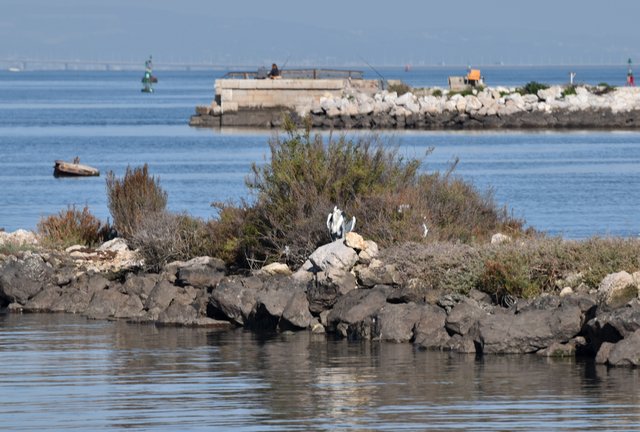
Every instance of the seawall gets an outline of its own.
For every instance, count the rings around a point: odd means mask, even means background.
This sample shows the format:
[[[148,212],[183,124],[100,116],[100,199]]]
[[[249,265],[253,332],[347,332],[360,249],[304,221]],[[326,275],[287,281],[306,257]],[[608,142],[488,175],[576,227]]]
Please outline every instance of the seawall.
[[[216,80],[216,96],[211,105],[196,107],[196,114],[190,118],[190,126],[203,127],[247,126],[271,128],[280,126],[286,114],[300,123],[304,117],[310,118],[312,127],[342,129],[413,129],[436,130],[459,129],[625,129],[632,130],[640,128],[640,89],[631,87],[597,87],[579,86],[569,88],[558,86],[540,90],[535,94],[522,94],[515,88],[496,87],[457,93],[434,89],[418,89],[399,95],[396,91],[380,90],[377,81],[330,79],[322,80]]]

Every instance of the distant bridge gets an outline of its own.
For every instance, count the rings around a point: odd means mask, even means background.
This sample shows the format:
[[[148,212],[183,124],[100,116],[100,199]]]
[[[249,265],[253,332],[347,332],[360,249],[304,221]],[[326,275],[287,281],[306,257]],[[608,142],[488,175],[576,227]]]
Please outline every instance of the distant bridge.
[[[144,70],[144,58],[139,61],[103,60],[54,59],[16,58],[4,58],[0,60],[0,70],[68,70]],[[255,68],[255,65],[248,66],[246,65],[226,65],[202,62],[168,62],[158,61],[153,64],[154,70],[216,70],[223,71],[233,69]]]

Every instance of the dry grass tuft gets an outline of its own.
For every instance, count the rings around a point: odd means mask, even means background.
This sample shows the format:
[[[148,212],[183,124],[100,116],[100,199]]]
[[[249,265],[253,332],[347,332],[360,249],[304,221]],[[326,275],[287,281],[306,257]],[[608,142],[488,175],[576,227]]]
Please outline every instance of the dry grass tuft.
[[[37,227],[38,231],[45,246],[57,248],[65,248],[69,246],[79,244],[89,246],[93,246],[103,241],[108,231],[108,226],[101,223],[102,222],[90,213],[88,206],[85,206],[81,211],[76,209],[75,206],[71,206],[64,210],[60,211],[58,214],[49,216],[41,219]]]
[[[106,184],[108,203],[108,207],[113,218],[114,227],[119,235],[128,239],[132,237],[144,219],[164,210],[167,202],[167,193],[160,187],[159,179],[149,175],[147,163],[143,167],[133,168],[127,167],[125,175],[122,179],[118,179],[113,172],[107,173]]]

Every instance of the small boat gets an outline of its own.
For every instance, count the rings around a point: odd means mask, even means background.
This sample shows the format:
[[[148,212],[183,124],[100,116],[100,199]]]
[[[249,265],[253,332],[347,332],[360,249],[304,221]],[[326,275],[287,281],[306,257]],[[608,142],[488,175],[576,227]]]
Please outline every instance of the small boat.
[[[84,164],[80,164],[78,158],[72,162],[68,162],[61,160],[56,160],[54,167],[54,177],[79,176],[99,176],[100,174],[98,169]]]

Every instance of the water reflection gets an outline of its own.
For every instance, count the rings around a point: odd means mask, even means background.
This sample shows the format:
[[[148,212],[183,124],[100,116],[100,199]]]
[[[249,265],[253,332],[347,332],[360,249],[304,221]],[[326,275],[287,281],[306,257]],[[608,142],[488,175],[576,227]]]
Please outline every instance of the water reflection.
[[[530,356],[489,356],[479,359],[472,356],[418,351],[409,345],[371,342],[351,343],[306,333],[259,336],[242,330],[220,331],[208,329],[170,328],[91,320],[69,315],[0,315],[0,415],[7,430],[156,428],[176,430],[323,430],[333,429],[382,430],[466,429],[501,430],[561,429],[578,430],[589,428],[631,430],[640,428],[638,370],[608,369],[588,362],[556,361]]]

